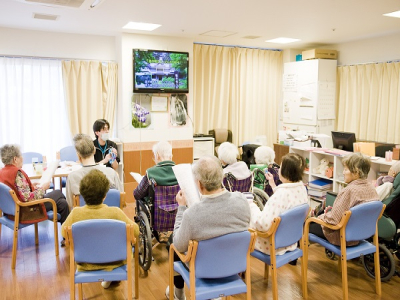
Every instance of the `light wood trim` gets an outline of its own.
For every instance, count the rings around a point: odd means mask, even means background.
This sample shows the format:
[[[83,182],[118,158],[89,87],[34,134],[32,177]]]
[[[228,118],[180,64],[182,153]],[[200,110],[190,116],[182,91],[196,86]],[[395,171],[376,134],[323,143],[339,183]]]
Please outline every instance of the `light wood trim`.
[[[132,248],[131,241],[135,238],[133,237],[132,236],[132,231],[131,224],[126,224],[126,246],[127,274],[127,291],[128,299],[132,299],[132,252]]]

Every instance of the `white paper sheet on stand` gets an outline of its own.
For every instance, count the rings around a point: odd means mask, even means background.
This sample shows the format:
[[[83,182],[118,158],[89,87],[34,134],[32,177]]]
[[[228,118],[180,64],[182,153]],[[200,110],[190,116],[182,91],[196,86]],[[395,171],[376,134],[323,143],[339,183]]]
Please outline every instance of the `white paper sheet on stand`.
[[[143,177],[141,174],[134,172],[130,172],[130,175],[139,183],[140,183]]]
[[[43,172],[42,176],[39,181],[39,186],[44,186],[42,185],[46,183],[52,181],[52,178],[55,172],[59,165],[60,160],[56,160],[49,163],[48,162],[47,169]]]

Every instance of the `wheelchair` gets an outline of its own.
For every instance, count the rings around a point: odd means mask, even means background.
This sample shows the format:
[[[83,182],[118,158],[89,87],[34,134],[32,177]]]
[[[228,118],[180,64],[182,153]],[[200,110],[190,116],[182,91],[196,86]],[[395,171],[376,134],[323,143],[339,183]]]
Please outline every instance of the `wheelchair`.
[[[396,264],[394,258],[394,254],[400,260],[400,233],[397,232],[400,227],[396,226],[395,222],[386,214],[387,208],[386,208],[385,212],[378,222],[378,227],[379,249],[381,280],[383,282],[389,281],[396,272]],[[374,254],[367,255],[361,256],[361,262],[365,270],[370,277],[375,278],[374,259]],[[332,206],[337,194],[332,192],[327,192],[326,206]],[[327,257],[334,260],[336,255],[327,250],[325,250]]]
[[[144,271],[149,270],[152,262],[152,250],[161,243],[167,243],[167,239],[161,241],[160,233],[164,232],[173,231],[178,205],[175,200],[176,195],[180,189],[179,185],[169,186],[157,186],[152,184],[150,190],[150,195],[144,199],[136,199],[136,212],[135,221],[139,227],[139,264]],[[153,240],[155,240],[155,243],[153,247]]]
[[[263,210],[265,204],[268,199],[268,195],[262,190],[252,186],[253,179],[253,175],[252,175],[245,179],[239,180],[231,173],[227,173],[224,177],[223,182],[223,186],[228,190],[232,192],[236,191],[245,194],[246,198],[252,199],[255,204],[262,210]]]

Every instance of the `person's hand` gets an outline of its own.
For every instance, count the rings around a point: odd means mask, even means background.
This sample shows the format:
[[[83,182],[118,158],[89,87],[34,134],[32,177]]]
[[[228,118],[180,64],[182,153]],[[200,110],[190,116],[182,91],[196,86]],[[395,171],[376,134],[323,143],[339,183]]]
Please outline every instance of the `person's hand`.
[[[268,180],[269,184],[270,185],[273,190],[276,186],[273,175],[271,173],[267,172],[265,174],[266,179]]]
[[[186,198],[182,190],[178,192],[176,196],[176,201],[179,205],[180,206],[186,206]]]
[[[329,206],[325,208],[324,213],[325,214],[330,211],[332,210],[332,206]]]
[[[50,188],[50,182],[43,183],[41,186],[39,182],[38,182],[33,184],[36,190],[37,189],[39,188],[40,189],[46,190]]]
[[[109,152],[105,157],[103,161],[104,163],[105,164],[109,162],[112,158],[111,154]]]
[[[112,148],[112,152],[115,153],[116,157],[118,154],[117,149],[116,148]]]

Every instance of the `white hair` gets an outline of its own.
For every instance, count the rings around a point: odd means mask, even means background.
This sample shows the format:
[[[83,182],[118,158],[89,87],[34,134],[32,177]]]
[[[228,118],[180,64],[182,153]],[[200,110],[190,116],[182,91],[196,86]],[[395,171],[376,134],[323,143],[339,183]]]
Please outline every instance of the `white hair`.
[[[256,164],[262,164],[269,165],[273,163],[274,163],[275,157],[275,153],[273,149],[267,146],[261,146],[255,149],[254,156]]]
[[[170,143],[166,141],[160,141],[154,145],[152,149],[155,158],[158,154],[160,160],[163,161],[168,160],[172,160],[172,147]]]
[[[214,156],[210,156],[206,155],[202,157],[192,165],[192,172],[195,179],[198,180],[207,191],[213,191],[218,190],[221,186],[223,178],[223,172],[221,164],[219,160]]]
[[[233,144],[229,142],[225,142],[221,144],[218,149],[218,158],[222,161],[228,164],[232,164],[237,162],[237,158],[239,154],[238,148]]]

